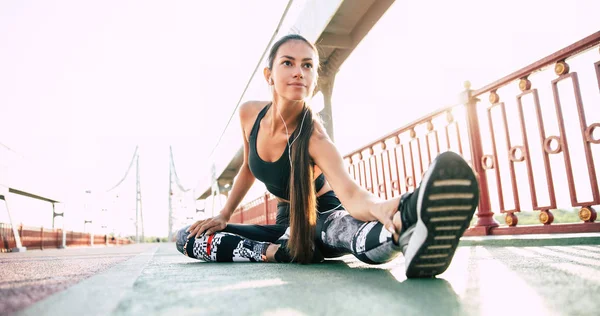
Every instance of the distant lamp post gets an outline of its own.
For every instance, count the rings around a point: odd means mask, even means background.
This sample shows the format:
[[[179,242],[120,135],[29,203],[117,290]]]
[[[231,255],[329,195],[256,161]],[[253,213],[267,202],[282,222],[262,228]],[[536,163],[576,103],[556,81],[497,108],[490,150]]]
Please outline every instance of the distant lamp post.
[[[87,224],[92,224],[92,220],[84,220],[84,231],[85,233],[89,232],[87,230]]]
[[[91,201],[91,195],[92,191],[90,190],[85,190],[84,205],[84,210],[85,214],[83,215],[86,217],[90,216],[90,212],[89,207],[88,207]],[[90,246],[94,246],[94,238],[92,230],[93,230],[93,226],[89,231],[90,237]],[[87,227],[87,223],[92,224],[93,220],[94,219],[90,219],[88,220],[84,220],[84,232],[88,233]]]
[[[101,218],[102,222],[101,226],[102,234],[107,235],[109,234],[108,223],[108,209],[104,208],[102,209],[101,210]]]
[[[91,190],[85,190],[84,201],[84,217],[89,218],[89,205],[91,201],[91,196],[90,198],[91,192]],[[86,227],[87,222],[91,223],[91,219],[89,220],[84,220],[84,232],[87,232]]]

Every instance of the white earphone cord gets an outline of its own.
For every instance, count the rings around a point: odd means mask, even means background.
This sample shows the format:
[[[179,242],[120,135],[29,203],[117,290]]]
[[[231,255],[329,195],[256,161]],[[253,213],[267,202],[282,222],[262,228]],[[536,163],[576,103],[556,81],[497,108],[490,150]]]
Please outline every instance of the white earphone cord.
[[[297,140],[301,133],[303,125],[304,120],[308,111],[306,109],[302,119],[298,134],[290,144],[289,139],[289,132],[286,124],[280,112],[278,110],[278,113],[283,123],[286,130],[286,134],[287,136],[286,140],[288,145],[288,156],[290,163],[290,168],[293,168],[292,160],[291,155],[291,147],[293,143]],[[335,207],[329,210],[323,212],[326,212],[334,210],[343,205],[341,204],[340,204]]]

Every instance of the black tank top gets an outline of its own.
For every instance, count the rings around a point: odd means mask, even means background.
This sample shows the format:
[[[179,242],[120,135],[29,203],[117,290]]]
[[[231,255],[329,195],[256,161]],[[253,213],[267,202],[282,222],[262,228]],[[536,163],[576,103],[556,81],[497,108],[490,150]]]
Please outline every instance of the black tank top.
[[[289,190],[290,168],[290,164],[288,156],[288,146],[286,145],[282,155],[276,162],[268,162],[261,159],[258,154],[257,149],[257,136],[260,126],[260,122],[272,104],[270,103],[264,107],[258,115],[249,136],[249,153],[248,160],[249,168],[255,178],[259,180],[265,184],[268,191],[278,197],[289,200]],[[317,193],[324,185],[325,179],[322,173],[315,179],[315,188]],[[295,130],[290,137],[290,142],[295,138],[299,129]]]

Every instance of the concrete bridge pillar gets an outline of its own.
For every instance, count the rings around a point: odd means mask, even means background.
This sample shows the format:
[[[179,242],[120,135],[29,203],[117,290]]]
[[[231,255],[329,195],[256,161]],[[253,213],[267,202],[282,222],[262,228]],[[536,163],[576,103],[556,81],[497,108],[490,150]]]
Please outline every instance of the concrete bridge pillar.
[[[335,79],[335,74],[328,76],[319,78],[318,87],[323,96],[324,106],[322,110],[319,113],[322,119],[324,125],[326,129],[327,133],[333,142],[335,141],[334,136],[333,121],[332,106],[332,102],[331,102]]]
[[[9,220],[9,222],[12,228],[13,233],[16,243],[16,247],[11,249],[12,252],[24,252],[28,249],[22,245],[19,233],[18,232],[15,224],[13,223],[7,199],[8,193],[8,188],[0,186],[0,201],[4,201],[4,202]]]

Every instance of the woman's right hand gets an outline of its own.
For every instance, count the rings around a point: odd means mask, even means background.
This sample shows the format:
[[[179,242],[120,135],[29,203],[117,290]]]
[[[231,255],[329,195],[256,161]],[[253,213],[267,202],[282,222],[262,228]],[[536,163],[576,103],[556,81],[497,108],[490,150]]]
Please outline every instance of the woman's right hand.
[[[202,233],[206,232],[206,235],[210,235],[216,232],[223,230],[227,225],[228,219],[224,218],[221,214],[217,215],[217,216],[203,220],[196,221],[195,223],[190,226],[186,231],[191,233],[188,235],[188,239],[192,237],[199,238],[202,234]]]

